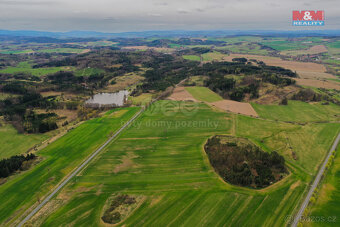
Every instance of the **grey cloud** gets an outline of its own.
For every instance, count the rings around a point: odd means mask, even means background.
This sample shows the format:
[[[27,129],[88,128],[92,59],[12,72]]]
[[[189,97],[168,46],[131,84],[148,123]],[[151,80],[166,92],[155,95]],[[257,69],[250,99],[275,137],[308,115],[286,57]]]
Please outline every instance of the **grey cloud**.
[[[0,5],[11,5],[18,6],[37,5],[51,5],[60,4],[56,1],[31,1],[15,0],[0,0]]]
[[[177,12],[180,14],[187,14],[191,12],[191,11],[186,9],[180,8],[176,10],[178,11]]]

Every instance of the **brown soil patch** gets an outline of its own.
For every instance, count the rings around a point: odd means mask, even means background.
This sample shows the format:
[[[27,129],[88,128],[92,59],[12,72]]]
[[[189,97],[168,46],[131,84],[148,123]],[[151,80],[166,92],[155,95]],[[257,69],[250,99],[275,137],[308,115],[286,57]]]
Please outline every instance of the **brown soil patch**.
[[[135,164],[132,159],[139,157],[132,152],[128,152],[127,155],[123,156],[121,160],[122,163],[117,165],[113,171],[116,175],[116,173],[128,170],[134,166],[135,166]]]
[[[123,47],[122,49],[135,50],[144,50],[150,48],[147,46],[125,46],[127,47]]]
[[[301,184],[301,181],[298,181],[294,183],[290,186],[290,190],[293,190]]]
[[[196,99],[184,88],[186,87],[176,87],[173,92],[168,98],[168,99],[178,101],[186,101],[190,100],[191,101],[196,101]]]
[[[315,46],[314,46],[309,49],[308,48],[308,53],[311,54],[316,54],[321,53],[328,52],[328,49],[323,45],[317,45]]]
[[[211,105],[223,110],[235,113],[242,114],[255,117],[258,117],[258,115],[251,105],[249,103],[245,103],[229,100],[222,100],[216,102],[210,103]]]
[[[312,79],[301,79],[297,78],[294,80],[296,80],[298,85],[307,86],[315,87],[320,88],[333,89],[340,90],[340,84],[335,82],[322,80]]]
[[[82,53],[87,53],[91,51],[90,49],[85,49],[80,53],[84,54]]]
[[[300,55],[305,55],[309,54],[313,55],[314,54],[318,54],[328,52],[328,49],[323,45],[315,45],[317,46],[313,46],[308,49],[300,50],[294,50],[282,51],[281,53],[285,55],[295,56]]]
[[[289,69],[293,71],[296,71],[300,77],[306,79],[327,78],[337,78],[331,74],[327,73],[325,73],[326,71],[326,67],[321,64],[314,63],[310,62],[303,62],[291,61],[283,60],[279,58],[275,57],[263,56],[256,55],[234,54],[230,54],[230,55],[223,58],[223,60],[228,61],[232,61],[233,58],[242,57],[244,57],[248,59],[254,59],[265,62],[268,65],[274,66],[278,66]]]
[[[153,197],[151,201],[150,206],[152,207],[158,203],[163,199],[163,196],[158,195],[158,196]]]

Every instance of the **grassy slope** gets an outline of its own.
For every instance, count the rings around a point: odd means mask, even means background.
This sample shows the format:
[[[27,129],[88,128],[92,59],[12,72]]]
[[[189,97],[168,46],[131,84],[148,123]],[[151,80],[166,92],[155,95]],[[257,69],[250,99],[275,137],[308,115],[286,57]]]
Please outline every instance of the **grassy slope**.
[[[340,153],[339,155],[340,149],[340,145],[336,152],[336,156],[333,163],[331,167],[328,171],[325,179],[323,180],[321,188],[317,195],[317,199],[316,203],[312,206],[312,210],[310,216],[314,217],[318,217],[319,219],[323,218],[327,221],[322,221],[318,222],[316,221],[312,223],[302,223],[306,226],[339,226],[339,222],[340,206],[339,207],[340,199]]]
[[[212,91],[208,88],[204,87],[186,87],[186,90],[196,99],[200,101],[209,102],[213,102],[223,100],[223,98],[219,96],[219,95]]]
[[[129,100],[131,100],[134,105],[143,105],[148,103],[151,102],[152,98],[152,94],[148,93],[144,93],[140,95],[135,97],[133,96],[129,96]]]
[[[290,50],[294,50],[307,48],[311,45],[304,44],[306,43],[298,42],[291,42],[287,41],[283,40],[285,41],[272,41],[262,42],[263,45],[268,46],[276,50],[281,51]]]
[[[200,56],[194,55],[183,55],[182,57],[187,60],[196,61],[200,61]]]
[[[13,217],[16,217],[36,202],[38,197],[42,198],[47,193],[78,165],[91,153],[108,139],[109,134],[115,131],[121,126],[121,122],[129,119],[137,112],[138,108],[134,107],[125,112],[122,116],[117,112],[111,114],[107,114],[103,117],[90,120],[74,129],[38,153],[38,156],[44,158],[38,165],[26,172],[14,177],[5,184],[0,186],[0,219],[0,224]]]
[[[298,101],[289,101],[289,105],[285,106],[275,105],[262,105],[253,103],[252,105],[260,117],[275,120],[287,121],[306,122],[329,121],[339,121],[340,119],[338,115],[340,111],[340,107],[336,105],[331,103],[330,105],[312,104],[307,103]]]
[[[2,125],[0,128],[0,138],[1,143],[0,150],[0,159],[7,158],[11,156],[24,153],[35,145],[45,140],[49,137],[48,134],[19,134],[15,128],[13,128],[13,126],[9,124],[2,123]]]
[[[219,52],[215,51],[214,52],[210,52],[203,54],[202,53],[203,61],[210,61],[217,60],[217,61],[221,60],[228,55],[224,54],[223,54]]]
[[[286,137],[302,141],[291,141],[292,148],[308,155],[314,155],[313,163],[305,168],[313,169],[312,165],[318,165],[326,153],[340,124],[310,124],[304,126],[300,125],[253,118],[212,111],[209,107],[201,103],[196,113],[191,115],[178,114],[177,102],[160,101],[140,117],[134,126],[121,135],[119,139],[113,143],[76,179],[63,190],[56,201],[64,201],[44,222],[42,226],[59,226],[70,222],[74,225],[99,226],[101,213],[106,200],[112,193],[123,192],[131,194],[142,194],[147,196],[146,200],[129,218],[119,225],[134,226],[198,226],[250,226],[285,226],[285,216],[292,214],[311,178],[305,171],[303,158],[296,161],[290,158],[284,149],[279,149]],[[230,134],[249,138],[266,150],[276,149],[285,156],[289,163],[291,174],[279,183],[265,190],[258,191],[233,186],[222,182],[213,171],[209,164],[202,147],[208,137],[216,134]],[[196,127],[184,126],[182,122],[207,122],[209,121],[218,122],[217,128],[209,127]],[[165,114],[158,110],[164,105],[172,107]],[[124,169],[122,165],[127,156],[132,157],[129,162],[125,162]],[[115,172],[117,166],[121,168],[119,172]],[[318,153],[309,147],[316,148]],[[291,109],[287,108],[288,114]],[[309,138],[314,135],[313,139]]]

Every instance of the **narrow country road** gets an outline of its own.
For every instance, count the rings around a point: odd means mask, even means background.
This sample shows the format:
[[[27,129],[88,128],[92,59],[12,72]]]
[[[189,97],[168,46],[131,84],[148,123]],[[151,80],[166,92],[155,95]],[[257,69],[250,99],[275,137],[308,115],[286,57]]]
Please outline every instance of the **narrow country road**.
[[[292,225],[292,227],[296,227],[300,220],[304,211],[307,206],[312,195],[314,191],[318,185],[324,172],[326,168],[326,166],[332,153],[337,147],[338,144],[340,140],[340,133],[339,133],[332,146],[328,154],[319,171],[307,195],[300,208],[298,212],[294,218]]]
[[[77,174],[101,151],[115,138],[126,128],[144,111],[144,108],[143,108],[138,112],[126,123],[112,136],[99,148],[89,157],[75,170],[52,191],[44,200],[27,215],[17,226],[20,227],[22,226],[40,210],[53,196],[57,193]]]

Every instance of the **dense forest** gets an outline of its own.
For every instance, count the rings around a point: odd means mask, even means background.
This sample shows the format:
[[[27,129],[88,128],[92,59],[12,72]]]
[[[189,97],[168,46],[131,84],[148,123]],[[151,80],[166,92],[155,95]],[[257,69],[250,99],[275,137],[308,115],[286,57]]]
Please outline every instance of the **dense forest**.
[[[205,150],[207,154],[211,164],[219,175],[227,182],[236,185],[254,188],[261,188],[266,187],[280,180],[287,172],[285,165],[285,161],[283,157],[274,151],[270,153],[263,151],[249,141],[245,139],[226,136],[214,136],[208,140],[205,146]]]
[[[31,153],[32,154],[27,154],[26,156],[22,155],[19,155],[13,156],[7,159],[4,159],[0,160],[0,178],[5,178],[12,174],[16,171],[21,170],[25,170],[30,167],[28,166],[30,165],[29,161],[35,159],[36,157],[35,155]]]

